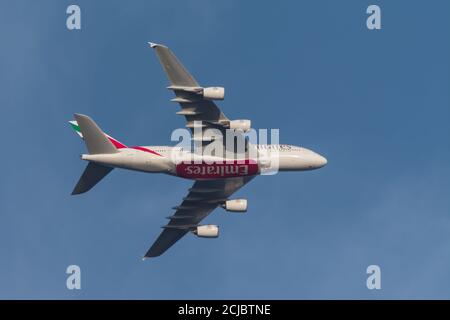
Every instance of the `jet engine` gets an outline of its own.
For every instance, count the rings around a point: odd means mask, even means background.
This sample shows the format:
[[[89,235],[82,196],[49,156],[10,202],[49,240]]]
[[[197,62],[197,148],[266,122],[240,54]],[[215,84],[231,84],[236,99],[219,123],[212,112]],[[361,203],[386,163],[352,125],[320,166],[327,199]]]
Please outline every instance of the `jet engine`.
[[[216,225],[199,225],[193,231],[193,233],[197,235],[198,237],[209,238],[217,238],[219,234],[219,227]]]
[[[236,199],[232,200],[227,200],[222,206],[226,211],[233,212],[242,212],[242,213],[247,211],[247,200],[245,199]]]
[[[202,91],[203,97],[204,99],[209,100],[224,100],[225,88],[221,87],[206,87],[208,88],[203,88],[203,93]]]
[[[251,120],[241,119],[237,120],[234,120],[230,121],[229,128],[233,130],[240,130],[244,132],[246,132],[250,130],[251,128]]]

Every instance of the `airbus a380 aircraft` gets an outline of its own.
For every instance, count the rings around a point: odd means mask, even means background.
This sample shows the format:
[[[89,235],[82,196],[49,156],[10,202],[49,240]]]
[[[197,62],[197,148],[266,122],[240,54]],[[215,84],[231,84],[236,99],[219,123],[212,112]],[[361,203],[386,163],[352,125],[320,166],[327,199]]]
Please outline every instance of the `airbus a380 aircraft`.
[[[328,161],[322,156],[305,148],[288,145],[250,145],[247,141],[243,157],[234,147],[230,158],[228,149],[227,156],[222,156],[199,154],[179,147],[157,146],[127,146],[103,132],[92,119],[85,115],[75,114],[75,121],[70,121],[73,128],[85,142],[89,154],[83,154],[80,158],[89,162],[73,191],[73,195],[87,192],[114,168],[120,168],[152,173],[164,173],[194,180],[194,184],[179,206],[174,207],[175,212],[168,217],[169,221],[157,239],[143,258],[159,256],[190,231],[200,237],[213,238],[218,237],[219,229],[216,225],[199,225],[206,216],[219,206],[230,212],[245,212],[247,208],[247,199],[229,199],[235,192],[268,167],[267,161],[258,156],[260,151],[277,151],[271,153],[272,161],[276,162],[278,171],[299,171],[316,169],[324,166]],[[176,95],[172,101],[180,103],[181,109],[177,114],[185,116],[188,128],[193,132],[193,140],[201,143],[203,148],[213,141],[226,147],[225,131],[233,131],[238,135],[251,129],[250,120],[229,120],[213,101],[224,99],[224,87],[201,87],[167,47],[159,44],[149,43],[156,52],[170,82],[169,88]],[[209,134],[213,129],[223,136]],[[252,154],[249,149],[257,152]]]

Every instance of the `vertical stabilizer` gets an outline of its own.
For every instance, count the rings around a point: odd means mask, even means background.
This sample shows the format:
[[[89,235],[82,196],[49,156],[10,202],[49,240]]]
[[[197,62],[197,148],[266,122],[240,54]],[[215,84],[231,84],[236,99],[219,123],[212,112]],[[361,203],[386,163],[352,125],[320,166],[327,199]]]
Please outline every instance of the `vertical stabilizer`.
[[[89,154],[103,154],[114,153],[118,152],[116,147],[112,143],[103,132],[91,118],[85,115],[79,114],[75,114],[74,116],[76,120],[85,142],[88,150]]]

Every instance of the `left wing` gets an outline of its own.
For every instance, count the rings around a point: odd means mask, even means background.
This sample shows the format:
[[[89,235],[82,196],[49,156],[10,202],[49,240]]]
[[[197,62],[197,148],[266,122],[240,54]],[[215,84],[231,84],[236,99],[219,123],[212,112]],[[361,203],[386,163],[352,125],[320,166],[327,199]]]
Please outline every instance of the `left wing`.
[[[243,186],[250,181],[254,177],[241,177],[237,178],[214,180],[200,180],[196,181],[183,201],[180,205],[174,208],[176,211],[173,216],[166,217],[170,220],[160,235],[146,254],[144,258],[155,257],[162,254],[186,234],[186,233],[195,229],[199,223],[203,219],[226,200],[234,193]]]

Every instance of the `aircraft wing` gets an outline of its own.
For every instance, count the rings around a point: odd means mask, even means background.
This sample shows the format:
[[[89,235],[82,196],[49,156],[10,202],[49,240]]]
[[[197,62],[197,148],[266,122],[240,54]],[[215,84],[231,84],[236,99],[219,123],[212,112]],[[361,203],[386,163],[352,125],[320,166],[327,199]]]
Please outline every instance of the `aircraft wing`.
[[[250,181],[254,177],[241,177],[237,178],[214,180],[199,180],[195,182],[189,192],[180,205],[174,208],[176,211],[173,215],[168,217],[169,223],[163,227],[164,229],[157,239],[145,255],[146,258],[159,256],[167,250],[187,233],[192,230],[210,213],[226,200],[234,193],[243,186]]]
[[[193,130],[196,121],[202,121],[202,131],[209,128],[220,129],[230,121],[213,101],[204,99],[201,93],[203,89],[181,63],[168,47],[160,44],[150,43],[150,47],[154,49],[167,76],[170,82],[168,89],[173,90],[176,97],[170,101],[180,103],[181,109],[177,114],[185,117],[187,122],[186,127]]]

